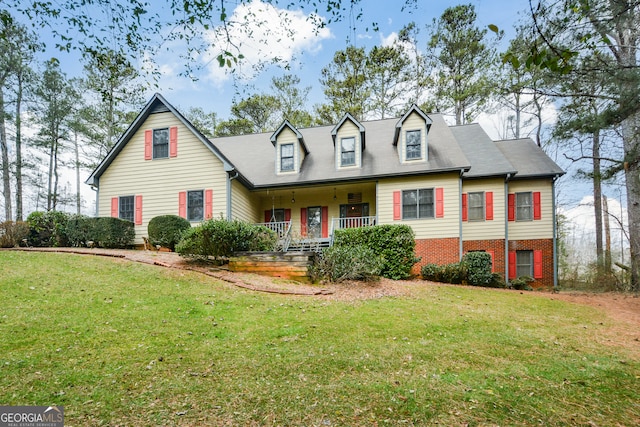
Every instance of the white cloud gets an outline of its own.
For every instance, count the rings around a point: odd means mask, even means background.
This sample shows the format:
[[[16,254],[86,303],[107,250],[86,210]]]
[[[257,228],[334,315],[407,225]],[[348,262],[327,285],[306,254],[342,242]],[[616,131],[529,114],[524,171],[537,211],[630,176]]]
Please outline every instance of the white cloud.
[[[231,77],[231,70],[227,67],[220,67],[217,58],[222,52],[227,51],[236,56],[241,53],[244,57],[235,67],[236,76],[248,80],[254,77],[269,64],[276,62],[288,64],[300,53],[315,53],[322,49],[322,41],[333,37],[329,28],[318,28],[322,18],[316,15],[306,15],[302,12],[279,9],[270,4],[259,1],[254,1],[239,5],[228,19],[226,27],[221,26],[205,33],[205,39],[211,47],[202,57],[208,71],[207,78],[215,84],[220,85]]]
[[[393,46],[398,40],[398,35],[396,32],[392,32],[392,33],[385,37],[383,34],[380,34],[380,43],[382,47]]]

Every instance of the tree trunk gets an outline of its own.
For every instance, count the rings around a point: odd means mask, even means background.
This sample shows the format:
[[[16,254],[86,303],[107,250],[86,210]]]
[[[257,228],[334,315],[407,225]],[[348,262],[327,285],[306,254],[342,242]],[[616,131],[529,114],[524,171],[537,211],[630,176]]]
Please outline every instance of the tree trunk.
[[[10,166],[8,152],[8,144],[6,132],[6,127],[4,111],[4,93],[1,86],[0,88],[0,147],[2,162],[2,172],[3,188],[5,207],[5,221],[10,221],[13,219],[12,210],[11,189],[10,180]]]
[[[599,130],[595,130],[592,136],[593,173],[593,188],[595,224],[596,254],[597,277],[599,278],[603,272],[604,261],[603,254],[603,231],[602,227],[603,223],[602,212],[603,212],[602,205],[601,171],[600,149],[600,134]]]
[[[636,112],[623,121],[622,126],[623,140],[625,156],[625,173],[627,197],[628,225],[629,232],[631,275],[631,290],[635,292],[640,292],[640,183],[640,161],[639,157],[640,149],[640,129],[640,112]]]
[[[23,221],[23,194],[22,171],[22,152],[21,129],[21,104],[23,93],[23,78],[20,73],[17,77],[18,86],[16,96],[15,122],[16,126],[16,137],[15,141],[16,147],[16,167],[15,171],[16,179],[16,221]]]
[[[610,220],[608,205],[608,201],[606,196],[602,196],[602,203],[604,214],[604,227],[605,239],[604,262],[604,272],[610,277],[612,264],[611,247]]]
[[[80,167],[79,153],[78,138],[78,133],[76,130],[74,137],[75,166],[76,178],[76,206],[77,214],[80,215],[81,213],[81,200],[80,179],[80,172],[81,174]]]

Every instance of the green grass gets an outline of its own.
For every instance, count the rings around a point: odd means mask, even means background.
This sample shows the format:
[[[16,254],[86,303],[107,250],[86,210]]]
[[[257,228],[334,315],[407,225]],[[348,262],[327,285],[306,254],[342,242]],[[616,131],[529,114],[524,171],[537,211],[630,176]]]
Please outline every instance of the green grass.
[[[640,424],[640,359],[636,349],[601,345],[610,321],[598,310],[524,293],[425,285],[410,297],[347,302],[247,292],[199,274],[98,257],[0,251],[0,405],[64,405],[66,426],[224,425],[343,426],[397,425],[566,425],[631,426]]]

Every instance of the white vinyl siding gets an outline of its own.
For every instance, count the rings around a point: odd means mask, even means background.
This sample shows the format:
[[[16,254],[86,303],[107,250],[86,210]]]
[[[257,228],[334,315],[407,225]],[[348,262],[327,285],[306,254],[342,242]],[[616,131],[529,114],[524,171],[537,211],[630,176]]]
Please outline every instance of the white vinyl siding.
[[[486,192],[493,192],[493,220],[477,221],[463,221],[463,240],[487,240],[504,239],[505,233],[505,220],[506,210],[505,189],[503,179],[499,178],[497,179],[468,180],[463,181],[463,193],[483,192],[485,197],[485,214],[486,212]]]
[[[405,224],[411,226],[416,234],[416,239],[459,237],[459,202],[460,198],[459,187],[459,173],[441,174],[429,176],[423,176],[408,178],[393,178],[380,180],[378,184],[378,196],[377,204],[379,224]],[[422,188],[443,188],[444,210],[444,218],[415,219],[411,220],[393,220],[393,191],[413,190]]]
[[[539,239],[552,238],[553,234],[552,185],[549,180],[524,180],[522,181],[511,181],[509,184],[509,193],[534,192],[541,192],[541,220],[519,221],[509,221],[509,240],[518,240]]]
[[[199,140],[170,112],[161,113],[151,114],[118,155],[100,178],[99,201],[99,216],[109,216],[111,198],[131,194],[143,196],[142,225],[136,226],[136,243],[141,244],[143,236],[147,236],[147,224],[155,216],[171,214],[179,215],[179,192],[195,189],[213,189],[213,217],[226,216],[226,185],[227,175],[220,160]],[[144,161],[144,130],[178,126],[178,143],[180,156],[158,162]]]

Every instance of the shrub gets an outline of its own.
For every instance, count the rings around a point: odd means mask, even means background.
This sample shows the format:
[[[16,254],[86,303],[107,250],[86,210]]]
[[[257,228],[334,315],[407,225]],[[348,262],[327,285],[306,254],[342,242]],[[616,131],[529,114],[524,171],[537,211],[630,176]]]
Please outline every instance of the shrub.
[[[174,250],[176,245],[182,237],[182,234],[191,227],[190,222],[184,218],[174,215],[165,215],[152,218],[148,225],[148,235],[151,245],[158,245]]]
[[[533,278],[529,276],[521,276],[514,279],[513,278],[510,282],[510,288],[518,290],[533,290],[532,286],[529,284],[535,281],[534,280]]]
[[[223,219],[213,219],[204,222],[199,226],[188,229],[179,243],[175,247],[176,251],[182,256],[199,259],[207,259],[211,257],[215,259],[232,256],[233,252],[244,251],[269,251],[274,250],[277,240],[277,234],[267,227],[236,220],[230,221]]]
[[[67,226],[69,215],[63,212],[55,211],[51,211],[45,212],[37,211],[31,213],[27,218],[27,222],[29,226],[29,235],[27,238],[29,246],[40,247],[61,247],[68,246],[67,231]]]
[[[129,221],[117,218],[109,217],[90,218],[90,223],[94,224],[89,226],[89,240],[93,241],[98,246],[104,248],[126,248],[132,246],[135,236],[135,227],[133,223]]]
[[[382,257],[383,265],[380,275],[384,277],[396,280],[409,278],[414,264],[420,260],[415,257],[415,236],[413,231],[408,225],[380,225],[382,226],[367,227],[335,230],[334,246],[350,248],[359,244],[370,249],[376,254]]]
[[[383,261],[382,257],[377,255],[369,248],[363,245],[356,245],[351,247],[343,246],[333,246],[324,250],[320,256],[316,257],[314,265],[311,268],[311,276],[314,281],[325,279],[334,282],[341,282],[347,280],[363,280],[368,281],[378,279],[383,266]]]
[[[0,248],[10,248],[25,244],[23,241],[27,239],[29,234],[29,228],[28,223],[22,222],[5,221],[7,222],[0,223]]]
[[[485,252],[468,252],[463,257],[462,262],[466,271],[466,280],[469,285],[476,286],[486,286],[492,281],[491,263],[492,265],[491,256]]]
[[[95,225],[95,218],[88,217],[83,215],[73,215],[68,219],[67,232],[67,236],[69,244],[74,247],[80,247],[87,246],[87,242],[93,240],[92,236]]]

